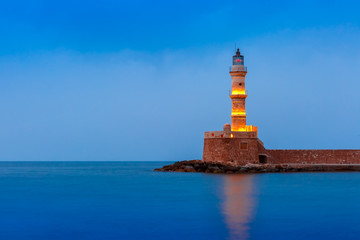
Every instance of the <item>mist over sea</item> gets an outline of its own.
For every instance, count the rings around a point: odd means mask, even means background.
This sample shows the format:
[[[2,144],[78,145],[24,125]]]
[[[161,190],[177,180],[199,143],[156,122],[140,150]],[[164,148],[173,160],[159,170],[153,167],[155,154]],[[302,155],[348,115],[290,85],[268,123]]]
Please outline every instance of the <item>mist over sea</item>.
[[[169,162],[0,162],[0,239],[34,239],[38,240],[77,239],[205,239],[359,239],[360,233],[359,223],[360,209],[360,173],[288,173],[224,175],[193,173],[171,173],[153,172],[154,168],[160,167]]]

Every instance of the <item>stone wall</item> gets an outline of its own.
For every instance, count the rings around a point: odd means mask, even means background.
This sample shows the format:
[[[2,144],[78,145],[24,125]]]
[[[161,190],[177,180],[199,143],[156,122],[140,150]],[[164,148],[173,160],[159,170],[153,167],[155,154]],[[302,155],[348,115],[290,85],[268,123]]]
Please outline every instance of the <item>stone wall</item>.
[[[274,150],[266,149],[261,140],[257,138],[257,132],[236,132],[230,131],[230,124],[224,124],[224,131],[217,131],[205,132],[204,141],[203,161],[208,162],[236,165],[245,165],[248,163],[257,164],[261,163],[276,164],[360,164],[360,150]]]
[[[266,152],[270,155],[268,159],[268,163],[275,164],[287,163],[306,164],[360,164],[360,150],[268,150],[267,148]]]
[[[203,160],[206,162],[214,162],[232,164],[238,164],[257,163],[259,162],[258,151],[258,143],[257,138],[205,138],[204,143]]]

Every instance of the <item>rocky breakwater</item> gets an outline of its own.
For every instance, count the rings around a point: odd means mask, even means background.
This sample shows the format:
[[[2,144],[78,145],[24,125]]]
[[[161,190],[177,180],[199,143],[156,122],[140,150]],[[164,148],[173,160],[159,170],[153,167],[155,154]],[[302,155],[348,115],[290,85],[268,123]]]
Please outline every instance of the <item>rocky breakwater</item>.
[[[242,166],[238,165],[227,165],[219,163],[208,163],[201,160],[192,160],[188,161],[182,161],[178,162],[155,169],[154,171],[173,172],[191,172],[214,173],[230,174],[251,173],[261,173],[284,172],[329,172],[352,171],[360,171],[360,164],[318,164],[314,165],[308,164],[247,164]]]

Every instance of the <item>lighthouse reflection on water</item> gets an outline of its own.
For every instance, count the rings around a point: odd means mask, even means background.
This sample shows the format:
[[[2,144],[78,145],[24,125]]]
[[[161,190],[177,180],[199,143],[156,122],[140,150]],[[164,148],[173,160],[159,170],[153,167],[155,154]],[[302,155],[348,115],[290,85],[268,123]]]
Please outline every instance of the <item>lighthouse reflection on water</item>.
[[[225,223],[228,229],[229,233],[229,239],[233,240],[237,239],[241,239],[241,240],[249,238],[249,224],[252,220],[255,213],[256,206],[257,202],[256,196],[256,188],[254,182],[254,175],[228,175],[223,177],[223,186],[220,192],[221,196],[223,199],[221,208]]]

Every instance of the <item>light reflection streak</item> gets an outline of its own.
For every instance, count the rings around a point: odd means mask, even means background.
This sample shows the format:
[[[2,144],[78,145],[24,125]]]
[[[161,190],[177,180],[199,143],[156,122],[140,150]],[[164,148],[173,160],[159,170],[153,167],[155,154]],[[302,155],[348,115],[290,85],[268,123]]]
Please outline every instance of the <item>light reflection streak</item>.
[[[229,233],[229,239],[233,240],[238,239],[244,240],[249,238],[249,224],[253,218],[254,213],[254,209],[256,206],[256,200],[254,196],[254,183],[253,185],[254,175],[228,175],[224,177],[223,198],[222,210]]]

